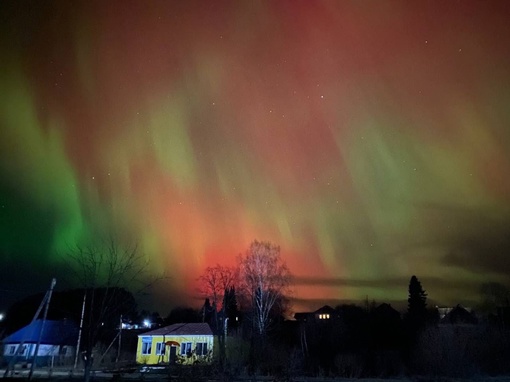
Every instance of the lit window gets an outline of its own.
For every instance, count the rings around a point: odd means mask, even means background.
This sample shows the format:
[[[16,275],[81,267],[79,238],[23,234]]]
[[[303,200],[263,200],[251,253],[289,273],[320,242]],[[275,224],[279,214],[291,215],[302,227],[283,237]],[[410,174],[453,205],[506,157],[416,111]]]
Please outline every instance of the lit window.
[[[152,344],[152,338],[150,337],[142,337],[142,355],[149,355],[151,354]]]
[[[196,354],[199,355],[207,355],[207,343],[205,342],[203,343],[197,343],[196,348]]]
[[[27,355],[27,349],[28,351],[27,345],[23,345],[19,351],[18,352],[19,355]]]
[[[156,355],[164,355],[165,353],[165,344],[164,342],[160,342],[156,344]]]
[[[181,355],[191,355],[191,349],[192,343],[190,342],[185,342],[181,344]]]

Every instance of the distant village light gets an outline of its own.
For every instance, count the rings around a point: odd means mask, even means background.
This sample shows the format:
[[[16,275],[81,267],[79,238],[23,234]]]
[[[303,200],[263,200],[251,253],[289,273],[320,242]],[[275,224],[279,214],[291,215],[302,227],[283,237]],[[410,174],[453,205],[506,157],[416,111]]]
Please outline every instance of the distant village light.
[[[149,328],[151,327],[151,323],[150,321],[146,319],[146,320],[143,321],[144,327]]]

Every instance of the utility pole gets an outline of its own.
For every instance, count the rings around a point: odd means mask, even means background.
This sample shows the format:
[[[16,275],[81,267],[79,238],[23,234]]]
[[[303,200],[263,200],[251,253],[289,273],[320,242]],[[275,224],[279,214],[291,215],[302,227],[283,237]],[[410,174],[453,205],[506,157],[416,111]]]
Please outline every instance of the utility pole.
[[[229,317],[228,317],[224,319],[224,335],[226,338],[228,331],[228,325]]]
[[[119,362],[121,350],[122,329],[123,322],[121,314],[120,317],[119,334],[118,348],[116,361],[116,365]]]
[[[76,369],[77,365],[79,352],[81,340],[81,337],[83,329],[83,325],[85,309],[87,292],[87,289],[85,289],[84,294],[82,306],[82,309],[80,322],[79,331],[76,348],[75,352],[75,356],[74,365],[73,369]]]
[[[44,313],[40,331],[38,341],[35,347],[34,353],[34,357],[32,362],[28,378],[31,381],[37,357],[39,348],[44,330],[46,320],[50,302],[51,301],[52,293],[56,283],[56,279],[54,278],[53,277],[48,293],[48,297],[47,299]]]
[[[12,369],[13,368],[15,363],[16,363],[17,357],[23,353],[25,341],[25,338],[23,338],[18,347],[14,355],[7,366],[5,371],[4,374],[4,378],[8,377],[9,373]],[[36,312],[30,324],[31,326],[37,319],[42,309],[46,303],[48,299],[48,291],[47,291]],[[28,347],[27,352],[27,359],[30,354],[30,348],[32,347]]]

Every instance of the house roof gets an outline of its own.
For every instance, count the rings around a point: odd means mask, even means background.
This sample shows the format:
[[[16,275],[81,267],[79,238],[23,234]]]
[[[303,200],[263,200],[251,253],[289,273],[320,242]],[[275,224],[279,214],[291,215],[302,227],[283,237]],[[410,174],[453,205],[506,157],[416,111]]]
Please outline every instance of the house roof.
[[[328,305],[325,305],[320,308],[312,312],[298,312],[294,314],[294,319],[300,321],[305,321],[310,318],[311,319],[321,314],[330,314],[332,319],[333,318],[338,318],[339,314],[337,310]]]
[[[335,311],[335,309],[328,305],[325,305],[320,308],[312,312],[299,312],[295,313],[294,317],[303,317],[308,315],[312,315],[326,313],[334,313]]]
[[[44,328],[41,339],[41,344],[60,345],[75,345],[77,340],[78,332],[78,328],[72,321],[66,320],[54,321],[56,320],[46,320],[44,324]],[[39,339],[41,332],[43,320],[37,320],[11,334],[2,340],[3,344],[14,343],[20,343],[23,341],[26,343],[36,343]]]
[[[375,308],[375,313],[380,316],[385,316],[389,318],[400,318],[400,313],[389,304],[385,303],[383,303],[379,305],[379,306]]]
[[[174,336],[197,335],[214,335],[210,327],[207,323],[178,323],[172,325],[156,329],[139,335],[140,336]]]
[[[328,305],[324,305],[324,306],[320,308],[314,312],[315,314],[328,313],[335,313],[335,309]]]
[[[450,324],[477,324],[478,322],[476,316],[463,307],[458,305],[450,311],[441,321],[441,323]]]

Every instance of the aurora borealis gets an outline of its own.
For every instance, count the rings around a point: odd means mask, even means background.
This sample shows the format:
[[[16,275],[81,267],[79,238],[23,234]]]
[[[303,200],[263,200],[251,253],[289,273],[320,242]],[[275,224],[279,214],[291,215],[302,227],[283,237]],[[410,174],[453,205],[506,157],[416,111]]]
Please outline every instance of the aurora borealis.
[[[276,242],[295,277],[294,294],[298,305],[316,307],[314,301],[374,299],[381,301],[405,300],[409,277],[416,273],[432,300],[445,304],[476,301],[480,282],[510,283],[510,22],[510,3],[503,1],[152,1],[3,1],[0,5],[0,226],[1,286],[6,301],[45,286],[66,261],[65,252],[70,243],[86,245],[111,232],[122,241],[136,242],[150,262],[154,275],[164,269],[170,278],[155,300],[170,305],[190,300],[202,270],[217,263],[229,265],[255,239]]]

